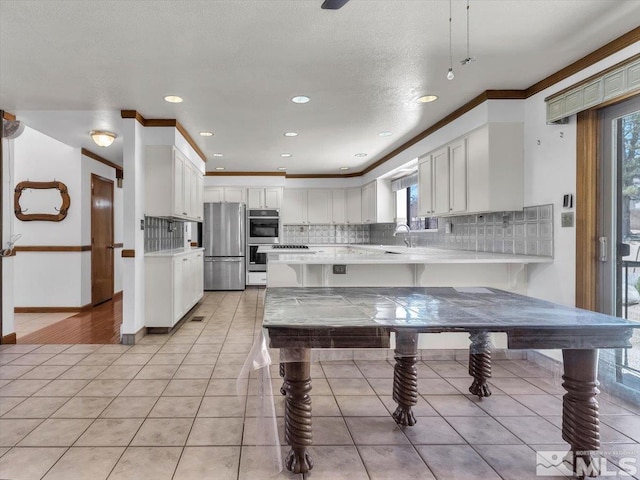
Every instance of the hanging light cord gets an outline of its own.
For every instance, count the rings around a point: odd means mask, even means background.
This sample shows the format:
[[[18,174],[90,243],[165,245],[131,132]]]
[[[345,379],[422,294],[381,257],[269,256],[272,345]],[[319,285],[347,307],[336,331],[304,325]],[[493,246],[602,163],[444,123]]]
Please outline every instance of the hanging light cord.
[[[452,65],[453,65],[452,58],[452,0],[449,0],[449,58],[450,62],[449,63],[449,67],[446,78],[449,80],[453,80],[454,76]]]
[[[469,21],[470,11],[469,0],[467,0],[466,11],[466,18],[467,40],[467,55],[465,59],[461,61],[461,65],[466,65],[475,60],[475,58],[470,56],[470,19]]]

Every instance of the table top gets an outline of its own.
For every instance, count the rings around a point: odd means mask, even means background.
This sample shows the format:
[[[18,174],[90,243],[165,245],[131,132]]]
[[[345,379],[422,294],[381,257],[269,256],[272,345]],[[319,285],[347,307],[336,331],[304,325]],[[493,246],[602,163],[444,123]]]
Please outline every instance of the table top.
[[[627,330],[640,327],[640,323],[585,310],[561,305],[492,288],[406,287],[335,287],[331,288],[268,288],[266,293],[263,326],[269,330],[285,328],[308,329],[352,327],[380,327],[395,331],[403,329],[413,329],[419,332],[467,331],[480,330],[493,331],[526,330],[530,331],[559,330]]]

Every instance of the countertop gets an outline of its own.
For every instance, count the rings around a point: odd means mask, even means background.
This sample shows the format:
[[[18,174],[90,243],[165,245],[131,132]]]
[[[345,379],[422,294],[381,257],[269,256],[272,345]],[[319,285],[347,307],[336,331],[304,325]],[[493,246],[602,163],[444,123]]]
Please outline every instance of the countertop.
[[[547,263],[553,262],[553,258],[549,257],[490,253],[418,247],[410,248],[401,246],[367,245],[350,246],[351,252],[340,252],[340,247],[345,248],[349,245],[337,245],[335,246],[321,246],[312,247],[303,254],[296,251],[281,252],[268,251],[268,262],[272,263],[293,264],[435,264],[514,264]]]
[[[176,257],[186,255],[200,251],[204,251],[204,247],[190,247],[186,248],[182,248],[152,252],[145,253],[144,257]]]

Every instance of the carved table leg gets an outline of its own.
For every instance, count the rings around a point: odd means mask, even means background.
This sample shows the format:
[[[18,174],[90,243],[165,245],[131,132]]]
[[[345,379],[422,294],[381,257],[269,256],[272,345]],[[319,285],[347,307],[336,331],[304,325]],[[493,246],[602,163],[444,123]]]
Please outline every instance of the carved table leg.
[[[412,406],[416,405],[418,396],[417,383],[417,333],[410,333],[398,332],[396,335],[395,363],[394,372],[393,399],[398,405],[392,416],[397,423],[404,426],[415,426],[416,420],[412,410]]]
[[[311,389],[309,354],[309,349],[301,348],[297,349],[288,349],[286,358],[300,358],[299,362],[286,362],[283,388],[286,394],[285,407],[285,442],[292,447],[287,457],[285,463],[287,469],[296,474],[309,472],[313,466],[312,458],[307,451],[307,447],[312,444],[312,428],[311,399],[309,393]]]
[[[600,448],[599,417],[599,407],[595,396],[599,393],[597,377],[598,350],[568,350],[563,350],[563,361],[564,365],[563,386],[567,392],[563,398],[563,409],[562,438],[570,444],[573,455],[573,463],[574,473],[582,476],[586,475],[594,477],[599,475],[597,460],[595,463],[592,453]]]
[[[281,362],[280,361],[279,368],[279,376],[284,379],[283,380],[283,384],[280,389],[280,392],[283,396],[286,395],[286,391],[284,383],[285,371],[285,363]]]
[[[470,334],[471,343],[469,353],[469,375],[474,378],[472,384],[469,388],[470,393],[476,395],[480,398],[491,396],[491,391],[486,382],[491,376],[491,355],[488,332],[483,331],[479,332],[474,332]]]

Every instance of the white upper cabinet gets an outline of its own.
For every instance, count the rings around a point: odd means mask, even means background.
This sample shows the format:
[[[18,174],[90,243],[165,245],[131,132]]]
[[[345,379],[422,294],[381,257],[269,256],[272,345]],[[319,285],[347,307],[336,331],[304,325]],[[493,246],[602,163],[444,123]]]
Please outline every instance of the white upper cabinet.
[[[284,189],[283,200],[283,205],[281,211],[281,215],[283,224],[304,224],[308,223],[307,216],[307,189]]]
[[[362,224],[362,189],[358,187],[344,189],[346,190],[346,223],[349,224]]]
[[[282,187],[251,187],[247,189],[247,207],[257,209],[280,209],[282,204]]]
[[[418,215],[422,217],[428,217],[434,215],[433,198],[433,164],[431,155],[427,155],[424,157],[420,158],[418,166]]]
[[[336,224],[343,224],[347,223],[346,218],[347,208],[346,189],[342,188],[339,188],[331,190],[332,219],[331,223]]]
[[[235,203],[245,203],[245,188],[237,186],[216,186],[214,187],[206,187],[204,193],[204,201],[208,203],[218,203],[222,202]]]
[[[449,189],[450,185],[449,176],[449,147],[444,147],[432,154],[433,170],[433,185],[434,213],[437,215],[444,215],[449,214],[450,210],[449,199]]]
[[[449,189],[450,194],[449,205],[450,212],[455,214],[462,213],[467,211],[467,157],[466,138],[462,138],[449,145]]]
[[[394,222],[394,204],[393,195],[389,181],[385,179],[377,179],[362,187],[362,223],[368,224],[371,223],[390,223]]]
[[[477,213],[519,210],[523,208],[523,123],[491,123],[477,129],[421,158],[419,162],[419,215],[424,216],[443,216],[467,213]]]
[[[145,176],[145,215],[160,217],[175,217],[195,221],[202,221],[202,209],[201,205],[203,180],[201,172],[178,150],[172,146],[147,146],[145,152],[146,171]]]
[[[332,189],[309,189],[307,192],[307,219],[309,224],[332,224]]]

